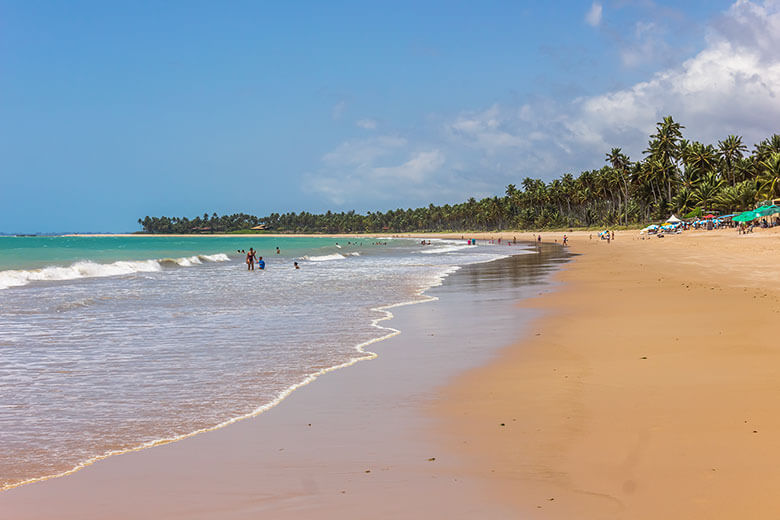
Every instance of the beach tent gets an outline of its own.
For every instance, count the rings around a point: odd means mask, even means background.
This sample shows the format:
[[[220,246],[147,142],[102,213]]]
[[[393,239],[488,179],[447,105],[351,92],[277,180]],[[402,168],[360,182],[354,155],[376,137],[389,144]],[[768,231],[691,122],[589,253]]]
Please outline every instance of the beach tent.
[[[683,221],[677,217],[673,214],[673,215],[669,217],[666,221],[668,223],[679,223]]]
[[[738,222],[746,222],[751,221],[758,217],[756,213],[752,211],[748,211],[741,213],[732,218],[733,221]]]

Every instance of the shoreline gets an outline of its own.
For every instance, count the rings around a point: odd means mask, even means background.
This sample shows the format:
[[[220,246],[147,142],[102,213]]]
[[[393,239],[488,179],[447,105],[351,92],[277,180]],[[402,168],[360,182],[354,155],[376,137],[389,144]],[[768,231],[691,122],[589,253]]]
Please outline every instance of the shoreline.
[[[83,495],[92,492],[97,487],[114,497],[112,502],[126,500],[125,496],[114,496],[120,488],[138,489],[139,482],[133,475],[133,469],[138,466],[145,466],[144,478],[149,478],[150,473],[157,475],[160,471],[167,476],[150,477],[160,481],[158,485],[164,488],[171,482],[181,478],[190,479],[195,477],[183,476],[191,472],[184,470],[173,470],[179,476],[172,479],[164,459],[173,455],[181,464],[188,465],[189,461],[203,456],[202,446],[207,446],[208,457],[217,458],[211,462],[217,465],[224,463],[221,457],[226,449],[232,452],[245,448],[247,442],[251,443],[256,435],[264,435],[263,429],[266,425],[275,423],[279,428],[279,420],[271,418],[280,416],[287,420],[294,416],[299,424],[301,414],[324,413],[309,405],[302,407],[297,402],[326,401],[320,405],[334,409],[333,398],[339,399],[363,392],[372,385],[376,378],[372,377],[359,386],[354,383],[354,378],[360,378],[363,372],[373,372],[385,379],[390,389],[378,389],[379,395],[384,408],[388,405],[397,408],[409,408],[403,401],[420,399],[420,395],[407,397],[398,401],[388,398],[388,392],[399,392],[398,382],[392,382],[393,375],[408,372],[408,359],[403,359],[393,362],[391,358],[412,347],[411,341],[421,341],[424,334],[421,334],[420,325],[415,323],[419,315],[431,313],[420,309],[440,303],[438,301],[429,303],[425,306],[392,306],[398,309],[391,328],[405,332],[401,338],[394,338],[380,343],[381,359],[375,363],[359,364],[350,371],[342,371],[336,376],[319,380],[317,385],[311,385],[294,392],[285,399],[285,406],[275,407],[260,416],[233,424],[228,428],[223,428],[192,437],[181,441],[158,446],[153,450],[145,450],[109,458],[62,479],[53,479],[19,487],[0,493],[0,510],[6,510],[15,512],[14,518],[42,518],[47,516],[36,502],[41,500],[53,506],[60,515],[72,513],[74,519],[102,515],[88,505],[82,508],[77,500],[75,504],[70,497]],[[376,457],[376,449],[395,451],[401,456],[405,456],[405,452],[419,443],[417,439],[399,444],[395,439],[387,437],[386,430],[392,430],[398,435],[405,435],[404,429],[398,430],[401,424],[412,430],[420,430],[420,422],[427,423],[430,419],[424,416],[411,419],[407,418],[395,425],[385,424],[383,428],[365,437],[374,439],[355,438],[353,444],[359,449],[367,442],[372,442],[377,447],[371,447],[365,456]],[[331,469],[320,468],[315,471],[316,466],[307,456],[292,464],[289,460],[284,463],[284,472],[288,471],[291,466],[295,467],[303,464],[311,468],[303,473],[309,474],[306,478],[323,479],[328,482],[342,481],[340,485],[344,485],[343,478],[331,474],[335,468],[343,466],[354,454],[342,454],[340,459],[330,461],[327,466]],[[399,475],[407,475],[411,478],[422,470],[422,474],[413,477],[416,481],[429,479],[428,468],[440,470],[428,462],[427,458],[420,456],[413,464],[414,470],[393,471],[395,479]],[[349,417],[348,421],[362,423],[360,415],[367,413],[382,413],[382,409],[375,412],[373,404],[368,410],[363,403],[354,410],[347,410],[337,407],[330,412],[342,419]],[[236,477],[231,471],[209,469],[206,474],[199,473],[199,480],[204,483],[200,490],[211,485],[204,484],[214,477],[233,481]],[[419,373],[415,384],[419,385],[421,381],[427,380],[427,371],[432,368],[434,372],[442,370],[428,360],[413,370]],[[282,442],[291,435],[296,435],[288,425],[282,425],[283,434],[270,435],[270,443]],[[448,292],[452,284],[446,283],[426,290],[427,299],[420,303],[439,297],[431,292]],[[167,503],[157,505],[170,513],[161,516],[177,516],[171,512],[182,506],[175,504]],[[496,262],[484,264],[472,264],[463,268],[468,271],[477,272]],[[460,290],[455,292],[455,301],[469,301],[471,295]],[[110,504],[103,511],[103,517],[110,510],[110,516],[116,516],[117,510]],[[224,440],[237,434],[243,439],[230,448],[234,443]],[[152,502],[161,498],[156,493],[148,490],[137,494],[146,497],[148,492],[158,498],[151,498]],[[336,448],[341,441],[337,438],[333,446],[334,440],[327,440],[327,445]],[[448,343],[437,340],[436,348],[447,348]],[[365,491],[376,494],[382,490],[369,485],[370,489]],[[331,424],[330,434],[342,427],[338,424]],[[310,496],[306,501],[313,507],[318,507],[316,502]],[[437,450],[434,445],[424,449],[425,454]],[[384,466],[395,465],[397,461],[392,459],[385,461]],[[126,517],[138,517],[138,509],[132,509],[132,504],[127,504],[135,513]],[[398,488],[399,492],[408,490],[408,486],[404,484]],[[114,482],[110,489],[105,489],[104,482]],[[268,475],[258,475],[257,478],[267,482]],[[275,503],[277,499],[269,495],[266,501]],[[345,397],[344,388],[346,383],[351,389]],[[443,304],[457,313],[452,303]],[[425,399],[433,399],[429,389],[422,393],[430,396]],[[414,405],[410,409],[417,415],[418,406]],[[457,371],[471,367],[471,363],[468,363]],[[428,484],[424,482],[417,482],[424,485],[420,489],[427,489]],[[342,506],[331,504],[337,510],[342,511]],[[314,443],[322,450],[324,442]],[[317,422],[329,421],[332,423],[332,419],[323,418]],[[442,494],[448,485],[442,482]],[[378,417],[379,423],[390,419]],[[477,507],[480,501],[474,500],[473,507]],[[521,257],[534,257],[538,255],[520,255]],[[441,362],[438,355],[436,364],[440,366]],[[455,359],[446,363],[463,362]],[[265,460],[270,455],[266,453],[261,460]],[[283,497],[288,491],[277,494]],[[463,280],[470,280],[464,273]],[[449,312],[442,319],[448,320]],[[196,494],[199,490],[195,488],[191,491]],[[361,504],[365,505],[364,499],[359,499]],[[452,300],[450,293],[446,301]],[[420,497],[424,503],[428,498]],[[388,319],[386,315],[378,319]],[[497,260],[500,263],[509,259]],[[395,366],[386,366],[395,362]],[[474,492],[468,496],[477,496]],[[319,455],[310,454],[315,458]],[[409,351],[410,356],[415,351]],[[231,458],[231,464],[236,462]],[[149,472],[150,467],[155,469]],[[272,508],[277,506],[267,505]]]
[[[279,405],[295,391],[315,381],[322,376],[354,365],[361,362],[376,359],[379,354],[366,350],[368,346],[382,342],[399,335],[402,331],[392,327],[380,325],[380,323],[394,319],[392,309],[437,301],[439,298],[426,294],[432,289],[439,286],[450,276],[463,266],[453,266],[442,271],[430,285],[421,287],[415,294],[416,299],[379,305],[369,310],[383,314],[371,320],[370,326],[385,332],[384,335],[365,341],[354,346],[355,355],[348,361],[307,374],[302,380],[292,384],[279,393],[272,401],[260,405],[249,413],[229,418],[215,425],[206,427],[187,433],[175,436],[151,440],[129,448],[102,453],[80,462],[70,469],[57,473],[31,478],[5,486],[0,486],[0,493],[24,486],[58,478],[67,477],[109,458],[141,451],[185,440],[204,433],[213,432],[245,420],[257,417]]]

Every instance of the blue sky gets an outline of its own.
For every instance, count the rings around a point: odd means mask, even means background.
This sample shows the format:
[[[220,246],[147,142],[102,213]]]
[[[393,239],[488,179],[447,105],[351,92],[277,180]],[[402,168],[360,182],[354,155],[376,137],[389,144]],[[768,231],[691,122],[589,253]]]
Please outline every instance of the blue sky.
[[[780,86],[780,7],[777,1],[695,1],[683,3],[654,1],[482,2],[58,2],[0,0],[0,232],[133,231],[140,216],[246,212],[265,216],[269,212],[385,209],[451,202],[500,193],[526,176],[548,178],[601,166],[608,148],[618,145],[637,159],[656,120],[669,113],[686,126],[686,135],[710,142],[736,132],[750,144],[779,130]]]

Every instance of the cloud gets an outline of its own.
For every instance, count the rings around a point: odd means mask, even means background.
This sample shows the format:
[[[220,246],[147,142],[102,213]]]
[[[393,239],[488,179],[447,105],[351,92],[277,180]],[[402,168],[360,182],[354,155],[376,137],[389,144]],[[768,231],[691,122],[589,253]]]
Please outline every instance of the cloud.
[[[365,129],[372,130],[376,129],[377,125],[376,120],[368,118],[364,118],[357,121],[355,123],[357,127]]]
[[[331,113],[332,120],[337,120],[341,119],[347,107],[346,101],[340,101],[332,107]]]
[[[365,139],[348,140],[322,157],[322,167],[319,171],[306,175],[306,184],[310,190],[322,194],[331,202],[339,205],[362,198],[372,198],[376,200],[390,200],[394,197],[420,194],[419,185],[435,186],[439,182],[436,177],[446,162],[445,152],[435,148],[413,148],[407,139],[401,137],[384,135]]]
[[[778,131],[780,116],[780,33],[780,1],[755,2],[739,0],[709,25],[702,49],[687,60],[662,70],[628,87],[563,101],[543,97],[517,105],[494,103],[481,108],[469,109],[452,115],[426,116],[427,126],[418,124],[412,132],[345,141],[323,157],[320,169],[308,177],[310,188],[338,204],[352,204],[372,196],[378,201],[404,200],[404,206],[415,200],[437,202],[500,193],[508,183],[518,183],[526,176],[550,179],[567,172],[576,173],[605,165],[605,154],[613,147],[620,147],[635,160],[639,160],[656,123],[669,114],[686,127],[685,137],[713,144],[731,133],[741,135],[749,146]],[[645,33],[654,29],[642,26],[635,30]]]
[[[434,173],[442,167],[445,162],[445,156],[441,151],[437,150],[417,152],[406,162],[397,166],[385,167],[378,167],[371,169],[370,176],[376,179],[382,178],[392,180],[408,181],[419,184],[426,180],[426,176]]]
[[[586,23],[594,27],[596,27],[600,25],[602,18],[603,8],[601,2],[593,2],[590,8],[586,14],[585,19]]]
[[[693,139],[714,143],[732,133],[743,135],[746,143],[751,144],[778,131],[777,123],[780,119],[780,52],[780,2],[772,1],[761,3],[739,0],[710,27],[702,50],[679,65],[665,69],[629,87],[565,102],[537,102],[518,107],[494,105],[481,111],[466,111],[452,119],[445,127],[455,149],[472,148],[480,153],[470,161],[481,168],[490,167],[496,180],[503,179],[510,172],[520,175],[539,175],[549,178],[570,170],[576,172],[604,165],[604,154],[614,147],[621,147],[639,160],[657,121],[669,114],[686,127],[685,135]],[[644,26],[638,31],[653,31],[652,27]]]
[[[407,139],[396,136],[379,136],[374,138],[353,140],[345,141],[332,151],[323,156],[322,160],[326,165],[340,167],[346,166],[355,167],[363,167],[370,166],[378,159],[392,154],[398,150],[407,146]]]

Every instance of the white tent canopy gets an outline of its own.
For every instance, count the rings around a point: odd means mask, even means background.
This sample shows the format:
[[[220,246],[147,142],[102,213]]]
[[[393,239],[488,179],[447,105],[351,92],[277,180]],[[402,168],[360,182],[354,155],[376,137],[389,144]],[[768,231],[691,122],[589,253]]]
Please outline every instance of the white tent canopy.
[[[666,221],[668,223],[677,223],[682,222],[682,220],[678,218],[673,214],[673,215],[669,217]]]

